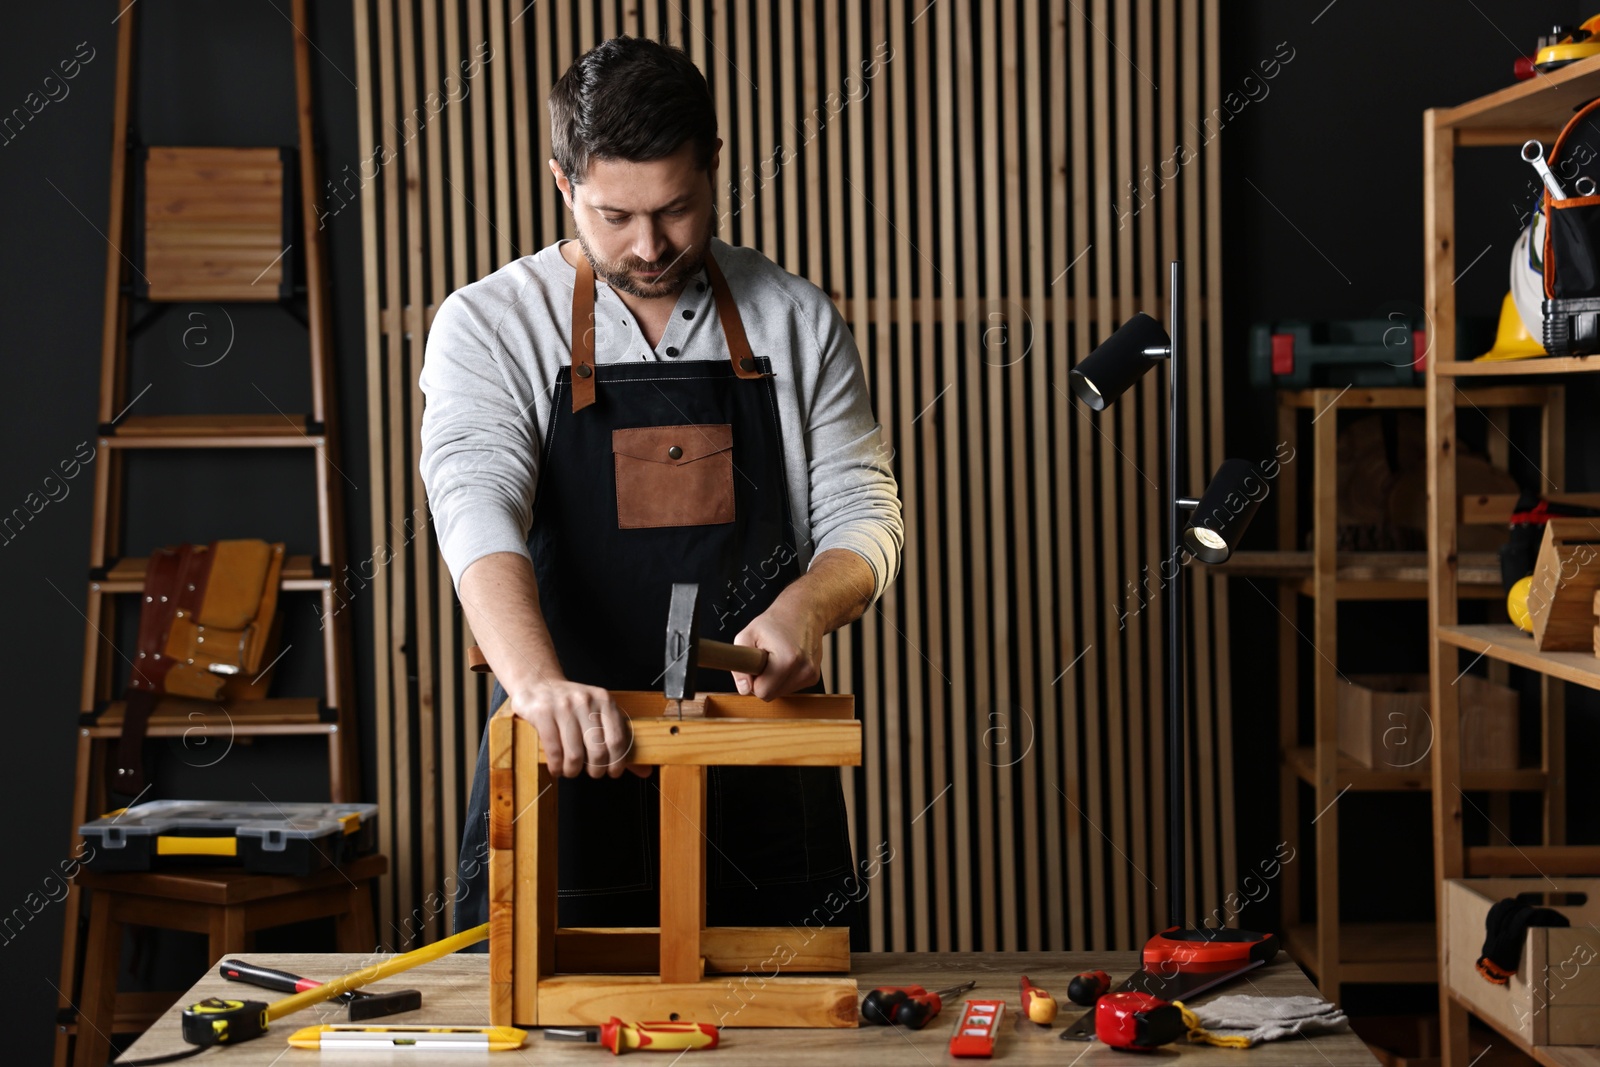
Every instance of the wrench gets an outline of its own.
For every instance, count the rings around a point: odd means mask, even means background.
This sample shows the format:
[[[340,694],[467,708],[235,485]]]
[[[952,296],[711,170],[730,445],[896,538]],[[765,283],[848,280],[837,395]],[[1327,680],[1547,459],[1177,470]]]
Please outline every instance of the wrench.
[[[1594,196],[1597,191],[1597,186],[1595,180],[1586,175],[1579,175],[1575,181],[1575,187],[1577,192],[1580,197],[1587,197]]]
[[[1558,200],[1566,199],[1567,195],[1562,187],[1545,162],[1542,143],[1536,138],[1525,142],[1521,150],[1522,159],[1532,165],[1543,180],[1552,198]]]

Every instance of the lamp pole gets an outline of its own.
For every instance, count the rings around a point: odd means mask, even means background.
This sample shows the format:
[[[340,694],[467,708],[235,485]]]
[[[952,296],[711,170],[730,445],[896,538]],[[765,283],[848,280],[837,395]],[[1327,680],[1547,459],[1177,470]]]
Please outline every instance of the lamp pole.
[[[1168,493],[1170,498],[1168,544],[1176,570],[1168,584],[1167,642],[1169,667],[1167,716],[1169,815],[1169,925],[1182,928],[1186,923],[1185,764],[1184,742],[1185,730],[1184,700],[1186,663],[1183,623],[1183,585],[1185,578],[1180,537],[1182,506],[1195,504],[1180,497],[1177,486],[1183,474],[1184,418],[1182,404],[1183,359],[1182,282],[1181,261],[1170,262],[1169,323],[1169,474]]]

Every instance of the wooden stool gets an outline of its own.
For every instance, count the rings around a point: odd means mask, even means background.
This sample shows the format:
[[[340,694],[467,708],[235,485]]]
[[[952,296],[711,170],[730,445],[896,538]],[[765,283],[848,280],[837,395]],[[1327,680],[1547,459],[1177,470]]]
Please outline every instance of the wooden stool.
[[[336,918],[338,952],[371,952],[377,941],[370,899],[371,882],[387,871],[387,857],[373,855],[302,878],[248,873],[238,869],[218,869],[116,873],[79,872],[77,883],[93,892],[85,956],[82,999],[79,1006],[75,1063],[81,1067],[102,1067],[110,1056],[110,1035],[118,1026],[118,1000],[123,1001],[123,1020],[132,1020],[128,1006],[136,996],[140,1004],[150,1000],[150,994],[116,994],[123,925],[147,926],[207,934],[211,962],[247,949],[246,939],[257,930],[328,916]]]
[[[837,1028],[857,1026],[857,983],[849,977],[821,977],[850,971],[849,932],[846,927],[711,927],[706,925],[707,768],[714,766],[859,766],[862,730],[850,695],[791,695],[768,702],[735,694],[709,693],[696,700],[668,703],[659,692],[611,691],[611,697],[632,723],[631,763],[659,767],[661,799],[659,927],[558,929],[556,865],[557,798],[535,728],[504,702],[490,721],[490,1022],[496,1025],[597,1025],[613,1016],[713,1022],[720,1026]],[[742,991],[720,974],[738,976],[746,985]]]

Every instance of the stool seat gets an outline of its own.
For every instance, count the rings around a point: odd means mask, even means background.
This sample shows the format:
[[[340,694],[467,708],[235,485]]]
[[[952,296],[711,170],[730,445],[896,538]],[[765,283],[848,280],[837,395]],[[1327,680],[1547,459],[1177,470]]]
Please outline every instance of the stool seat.
[[[141,872],[78,872],[77,885],[92,892],[74,1062],[83,1067],[101,1067],[110,1056],[110,1034],[124,1021],[140,1018],[131,1001],[146,994],[116,994],[123,928],[129,924],[207,934],[212,962],[248,950],[253,931],[325,917],[336,919],[336,952],[371,952],[377,945],[371,902],[372,883],[388,870],[387,857],[375,854],[301,878],[218,867],[188,868]]]
[[[256,874],[228,867],[176,868],[142,872],[100,872],[84,869],[79,872],[77,882],[82,888],[111,890],[119,893],[186,901],[198,904],[227,906],[331,887],[344,887],[380,876],[387,871],[387,858],[379,853],[361,857],[341,867],[331,867],[302,878],[288,875]]]

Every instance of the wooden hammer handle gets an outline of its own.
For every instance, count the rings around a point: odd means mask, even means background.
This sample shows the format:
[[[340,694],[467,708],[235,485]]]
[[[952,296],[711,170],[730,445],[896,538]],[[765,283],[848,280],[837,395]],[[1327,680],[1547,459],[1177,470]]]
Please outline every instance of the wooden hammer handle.
[[[768,658],[767,650],[751,646],[738,646],[733,644],[705,639],[698,641],[698,663],[700,667],[740,672],[752,675],[760,674],[765,668]]]

